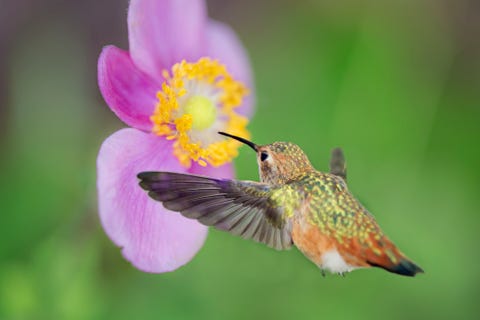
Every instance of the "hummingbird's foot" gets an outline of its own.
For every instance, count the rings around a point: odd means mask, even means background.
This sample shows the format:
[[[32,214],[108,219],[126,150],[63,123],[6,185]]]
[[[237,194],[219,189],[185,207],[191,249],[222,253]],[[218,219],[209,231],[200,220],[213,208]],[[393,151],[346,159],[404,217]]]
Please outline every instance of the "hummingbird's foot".
[[[326,274],[324,269],[321,269],[321,273],[322,277],[324,277],[325,279]]]
[[[344,278],[345,278],[346,272],[339,272],[338,275],[339,275]]]

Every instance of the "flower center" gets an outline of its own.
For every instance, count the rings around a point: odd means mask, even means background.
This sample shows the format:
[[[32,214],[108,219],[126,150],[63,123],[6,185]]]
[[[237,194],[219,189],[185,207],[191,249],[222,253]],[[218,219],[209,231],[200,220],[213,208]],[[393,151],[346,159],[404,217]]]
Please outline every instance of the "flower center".
[[[206,58],[202,58],[193,64],[183,61],[173,66],[171,72],[164,71],[163,75],[165,79],[161,90],[157,92],[158,101],[154,112],[150,118],[153,124],[152,132],[160,136],[164,136],[170,140],[174,140],[174,154],[185,167],[190,167],[192,160],[204,166],[208,163],[214,166],[219,166],[230,161],[237,156],[239,147],[241,143],[233,139],[228,139],[218,134],[218,131],[223,131],[249,139],[249,133],[246,129],[248,120],[235,112],[235,108],[240,106],[247,90],[243,84],[237,81],[227,72],[226,67],[217,61]]]
[[[208,128],[214,123],[217,117],[217,109],[213,102],[208,98],[204,96],[194,96],[189,98],[184,107],[184,112],[191,115],[193,119],[192,125],[192,129],[200,130]]]

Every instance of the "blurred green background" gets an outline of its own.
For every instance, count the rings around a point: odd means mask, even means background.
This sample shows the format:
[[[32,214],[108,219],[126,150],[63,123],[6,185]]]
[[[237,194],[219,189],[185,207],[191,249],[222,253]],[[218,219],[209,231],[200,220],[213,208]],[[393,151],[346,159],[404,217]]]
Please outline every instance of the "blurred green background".
[[[478,319],[480,312],[479,236],[480,152],[480,6],[478,0],[376,1],[372,0],[312,1],[209,1],[210,16],[233,25],[249,51],[256,77],[257,111],[250,126],[255,142],[262,143],[283,140],[299,143],[319,170],[327,170],[330,148],[343,146],[348,162],[350,188],[374,214],[384,231],[427,272],[412,279],[398,276],[377,269],[356,271],[343,278],[330,275],[323,279],[318,269],[295,249],[279,253],[264,246],[212,230],[204,247],[191,263],[175,272],[157,275],[141,273],[124,260],[100,227],[96,208],[95,161],[100,143],[123,125],[104,103],[96,84],[96,60],[103,45],[114,44],[127,49],[126,17],[127,1],[0,0],[0,319],[272,319],[461,319]],[[236,163],[240,179],[257,179],[256,163],[252,153],[243,147]]]

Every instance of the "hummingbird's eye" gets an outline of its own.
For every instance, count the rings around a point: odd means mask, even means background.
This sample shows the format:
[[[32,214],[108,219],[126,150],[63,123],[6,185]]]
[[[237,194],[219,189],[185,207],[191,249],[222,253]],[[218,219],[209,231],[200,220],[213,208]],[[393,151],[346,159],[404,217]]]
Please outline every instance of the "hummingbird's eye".
[[[261,152],[261,153],[260,157],[261,161],[265,161],[268,157],[268,153],[264,152]]]

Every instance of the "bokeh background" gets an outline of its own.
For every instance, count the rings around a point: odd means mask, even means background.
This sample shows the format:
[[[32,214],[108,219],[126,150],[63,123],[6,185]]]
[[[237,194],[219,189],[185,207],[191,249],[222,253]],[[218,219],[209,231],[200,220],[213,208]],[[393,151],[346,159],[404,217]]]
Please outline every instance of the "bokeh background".
[[[0,0],[0,319],[318,319],[471,319],[480,317],[479,229],[480,225],[480,2],[473,0],[443,0],[242,1],[208,0],[210,16],[234,26],[249,52],[256,77],[257,111],[250,126],[255,142],[264,143],[281,140],[297,142],[304,149],[318,169],[327,170],[330,148],[342,146],[347,156],[350,188],[374,214],[382,227],[401,248],[427,271],[412,279],[396,276],[378,269],[357,271],[343,278],[330,275],[323,279],[318,269],[295,249],[280,253],[261,245],[212,230],[204,247],[191,263],[172,273],[156,275],[139,272],[127,262],[101,229],[97,215],[95,159],[102,140],[124,126],[105,105],[96,85],[96,61],[102,45],[111,44],[127,49],[126,1]],[[236,163],[239,179],[258,179],[254,154],[244,147]]]

